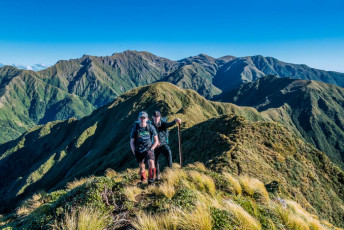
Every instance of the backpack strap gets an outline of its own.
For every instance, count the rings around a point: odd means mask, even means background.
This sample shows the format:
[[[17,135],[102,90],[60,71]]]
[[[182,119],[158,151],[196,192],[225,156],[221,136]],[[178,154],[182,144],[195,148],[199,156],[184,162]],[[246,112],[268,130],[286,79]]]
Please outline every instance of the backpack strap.
[[[136,138],[139,138],[140,137],[139,134],[138,130],[140,129],[140,126],[138,121],[137,121],[133,124],[135,124],[136,134]]]

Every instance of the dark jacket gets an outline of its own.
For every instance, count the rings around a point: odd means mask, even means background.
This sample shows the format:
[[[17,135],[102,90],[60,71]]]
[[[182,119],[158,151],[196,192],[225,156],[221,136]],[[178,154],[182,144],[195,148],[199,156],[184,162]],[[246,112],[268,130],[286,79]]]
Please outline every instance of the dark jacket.
[[[168,144],[168,128],[174,126],[176,123],[176,121],[168,122],[164,120],[160,120],[159,124],[155,124],[153,121],[152,123],[158,134],[158,138],[161,145],[166,144]]]

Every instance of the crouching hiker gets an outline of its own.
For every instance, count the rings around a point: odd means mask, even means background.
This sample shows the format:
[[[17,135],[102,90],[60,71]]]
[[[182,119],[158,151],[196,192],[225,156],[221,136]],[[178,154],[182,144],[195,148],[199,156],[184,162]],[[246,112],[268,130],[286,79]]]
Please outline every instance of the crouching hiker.
[[[161,113],[159,111],[155,111],[152,116],[153,120],[153,125],[156,129],[158,134],[159,142],[158,146],[155,150],[155,165],[157,169],[157,173],[156,177],[159,181],[160,177],[160,173],[158,159],[161,154],[163,154],[167,162],[167,166],[171,168],[172,168],[172,156],[170,148],[168,145],[168,128],[173,126],[177,123],[181,124],[181,120],[180,118],[176,118],[175,120],[171,122],[167,122],[166,119],[162,119],[161,117]]]
[[[143,111],[139,113],[139,122],[135,122],[132,128],[130,136],[131,139],[130,142],[131,149],[136,159],[139,164],[141,181],[144,182],[146,181],[145,164],[147,161],[149,166],[148,183],[154,183],[156,176],[156,169],[154,163],[154,150],[158,143],[158,138],[156,130],[152,124],[148,123],[148,114]],[[154,142],[152,145],[152,140],[154,137]]]

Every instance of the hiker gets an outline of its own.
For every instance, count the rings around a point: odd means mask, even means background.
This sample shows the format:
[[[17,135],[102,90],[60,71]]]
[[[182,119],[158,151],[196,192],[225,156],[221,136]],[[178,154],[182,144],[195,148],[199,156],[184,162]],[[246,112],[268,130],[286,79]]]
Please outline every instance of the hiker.
[[[156,179],[159,180],[160,178],[160,173],[158,161],[160,154],[164,155],[167,162],[167,166],[171,168],[172,168],[172,154],[169,146],[168,145],[168,128],[173,126],[177,123],[181,124],[181,120],[180,118],[176,118],[175,120],[171,122],[167,122],[165,119],[161,118],[161,114],[159,111],[155,111],[152,116],[153,120],[153,125],[156,129],[158,134],[159,142],[158,146],[155,150],[155,157],[156,175]]]
[[[158,138],[156,130],[152,124],[148,123],[148,114],[144,111],[139,113],[138,119],[139,117],[139,122],[135,122],[132,128],[130,136],[131,139],[130,142],[131,149],[138,163],[139,163],[141,182],[146,182],[145,164],[147,161],[149,166],[148,183],[150,184],[154,182],[156,177],[156,169],[154,163],[154,150],[158,144]],[[154,139],[154,143],[152,145],[152,139]]]

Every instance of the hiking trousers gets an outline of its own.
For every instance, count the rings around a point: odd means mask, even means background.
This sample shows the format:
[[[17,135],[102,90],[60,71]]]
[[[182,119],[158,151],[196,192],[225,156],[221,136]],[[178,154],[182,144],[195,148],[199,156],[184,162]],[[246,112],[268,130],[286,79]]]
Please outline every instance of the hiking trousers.
[[[166,144],[164,144],[158,147],[154,150],[155,156],[155,166],[157,171],[156,172],[158,177],[159,172],[160,174],[158,159],[161,154],[165,157],[167,164],[168,167],[172,168],[172,154],[170,149],[168,145]]]

